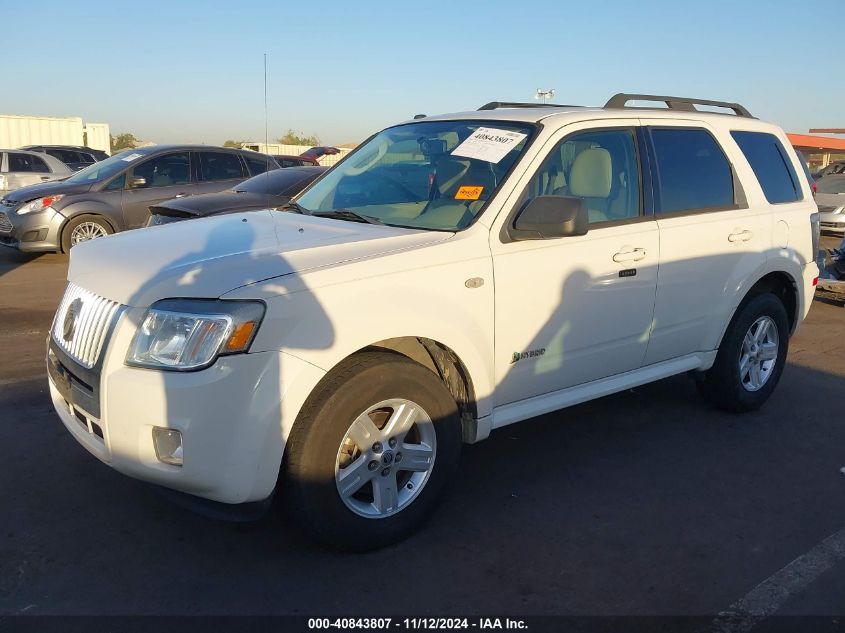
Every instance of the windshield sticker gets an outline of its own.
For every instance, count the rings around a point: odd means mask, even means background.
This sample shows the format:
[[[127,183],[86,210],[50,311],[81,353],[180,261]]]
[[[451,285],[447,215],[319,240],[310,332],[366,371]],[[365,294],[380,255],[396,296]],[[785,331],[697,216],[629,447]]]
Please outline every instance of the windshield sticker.
[[[142,154],[138,153],[133,153],[121,159],[123,161],[130,162],[142,156]]]
[[[483,186],[461,186],[457,191],[455,197],[456,200],[478,200],[483,190]]]
[[[525,134],[512,131],[481,127],[477,130],[453,150],[451,155],[481,160],[495,164],[501,161],[508,153],[512,149],[528,136]]]

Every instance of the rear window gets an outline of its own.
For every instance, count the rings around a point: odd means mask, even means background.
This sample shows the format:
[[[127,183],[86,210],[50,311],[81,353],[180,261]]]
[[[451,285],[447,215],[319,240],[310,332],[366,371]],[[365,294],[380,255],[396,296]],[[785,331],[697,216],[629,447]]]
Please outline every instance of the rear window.
[[[715,139],[706,130],[683,128],[653,128],[651,132],[659,176],[659,213],[729,208],[734,207],[734,190],[731,166]]]
[[[239,158],[236,154],[223,152],[206,152],[204,151],[199,153],[200,161],[200,179],[203,181],[211,181],[235,179],[241,179],[244,177],[243,168]]]
[[[802,198],[801,191],[797,175],[780,142],[774,135],[767,133],[743,131],[732,131],[731,135],[737,143],[751,166],[763,190],[766,199],[772,204],[793,202]]]
[[[247,164],[248,169],[251,175],[255,175],[264,173],[269,169],[276,169],[276,164],[269,158],[261,155],[251,156],[244,155],[243,157]]]

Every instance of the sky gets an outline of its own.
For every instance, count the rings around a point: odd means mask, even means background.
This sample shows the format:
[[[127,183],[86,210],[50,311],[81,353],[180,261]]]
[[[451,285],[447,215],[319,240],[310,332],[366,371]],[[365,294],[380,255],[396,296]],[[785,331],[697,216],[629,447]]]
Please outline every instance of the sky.
[[[271,140],[290,129],[318,136],[324,144],[356,143],[384,127],[413,116],[474,109],[491,100],[530,101],[538,88],[555,89],[557,103],[601,106],[615,92],[666,94],[740,102],[759,118],[775,122],[791,132],[806,132],[811,127],[845,127],[845,83],[833,69],[845,14],[845,0],[821,4],[790,0],[672,1],[566,0],[381,2],[320,0],[226,1],[69,2],[2,0],[4,54],[0,58],[0,114],[82,117],[85,122],[108,122],[113,134],[128,132],[155,143],[188,142],[219,144],[227,139],[256,140],[264,139],[264,53],[267,57],[268,128]]]

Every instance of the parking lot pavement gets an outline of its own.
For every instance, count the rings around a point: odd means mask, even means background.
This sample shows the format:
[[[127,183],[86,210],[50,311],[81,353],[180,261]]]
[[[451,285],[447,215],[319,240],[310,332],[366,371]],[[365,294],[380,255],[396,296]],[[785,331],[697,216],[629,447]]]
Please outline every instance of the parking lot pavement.
[[[845,563],[833,558],[826,570],[802,567],[804,583],[787,582],[791,573],[777,573],[794,560],[799,567],[822,541],[845,526],[845,423],[845,308],[829,299],[815,301],[805,326],[792,341],[788,365],[778,389],[763,410],[737,417],[708,408],[686,377],[676,377],[493,432],[490,441],[466,447],[457,481],[447,499],[422,531],[404,543],[368,555],[344,556],[318,548],[289,526],[282,513],[257,524],[237,525],[209,521],[170,504],[149,488],[112,471],[79,447],[57,420],[48,399],[42,356],[52,314],[62,289],[67,259],[56,255],[31,257],[0,249],[0,412],[0,614],[309,614],[313,615],[492,614],[715,614],[741,601],[768,579],[780,601],[770,604],[772,613],[845,615],[842,593]]]

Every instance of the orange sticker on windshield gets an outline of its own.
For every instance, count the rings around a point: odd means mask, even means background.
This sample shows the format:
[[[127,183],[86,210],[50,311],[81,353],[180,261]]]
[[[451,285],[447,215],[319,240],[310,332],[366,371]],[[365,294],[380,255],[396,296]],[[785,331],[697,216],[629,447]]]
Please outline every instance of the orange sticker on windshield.
[[[478,200],[483,190],[483,186],[461,186],[458,190],[455,196],[455,200]]]

